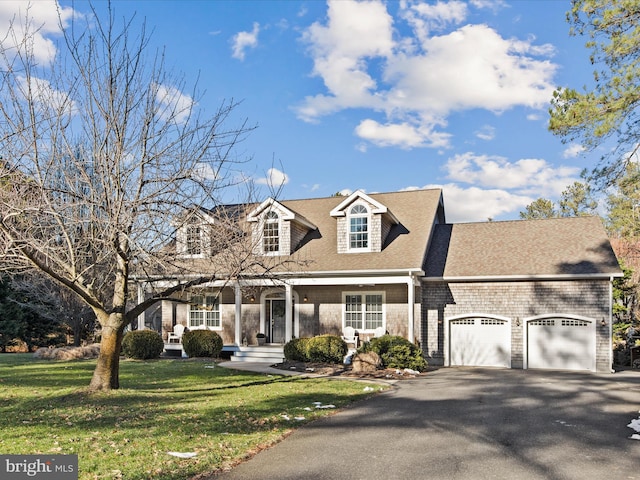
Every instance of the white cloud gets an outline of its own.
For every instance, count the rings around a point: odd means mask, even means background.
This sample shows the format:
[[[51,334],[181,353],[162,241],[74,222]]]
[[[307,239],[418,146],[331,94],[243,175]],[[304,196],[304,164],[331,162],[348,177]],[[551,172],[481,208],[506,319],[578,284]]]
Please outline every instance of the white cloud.
[[[520,194],[550,197],[555,197],[579,177],[580,169],[573,167],[554,167],[542,159],[521,159],[513,163],[502,157],[483,155],[477,155],[470,153],[456,155],[448,160],[445,169],[450,180],[491,188],[508,189],[517,189]]]
[[[475,132],[476,137],[480,139],[488,141],[494,139],[496,134],[496,129],[493,127],[489,125],[483,125],[480,129]]]
[[[465,20],[468,14],[467,4],[463,1],[454,1],[446,2],[438,1],[436,4],[419,2],[407,2],[405,8],[401,10],[401,16],[413,29],[420,42],[427,40],[429,35],[432,31],[439,31],[452,24],[459,24]]]
[[[320,189],[321,185],[318,183],[312,185],[306,184],[302,184],[302,187],[312,192],[314,192]]]
[[[217,173],[215,172],[210,164],[201,162],[197,162],[193,170],[194,177],[198,180],[216,180],[218,177]]]
[[[184,123],[191,114],[195,103],[192,97],[184,94],[175,87],[163,85],[156,85],[157,90],[156,95],[156,99],[160,106],[159,116],[166,120],[171,119],[177,123]]]
[[[16,77],[20,83],[20,87],[25,93],[25,97],[30,94],[30,98],[34,100],[36,109],[53,110],[57,113],[53,113],[44,114],[46,118],[52,117],[57,118],[61,115],[72,115],[77,113],[77,105],[67,93],[53,88],[48,80],[32,77],[28,80],[24,77]]]
[[[368,119],[363,121],[356,127],[355,132],[357,136],[378,146],[383,147],[396,146],[405,149],[424,146],[443,147],[448,145],[449,135],[441,132],[434,132],[427,127],[429,126],[412,125],[406,122],[395,124],[388,124],[382,125],[373,120]]]
[[[252,31],[248,32],[244,31],[240,32],[233,36],[232,41],[232,57],[243,61],[245,57],[245,50],[249,48],[255,48],[258,44],[258,36],[260,29],[260,23],[254,22]]]
[[[303,35],[314,62],[313,74],[324,80],[325,92],[308,96],[295,109],[299,118],[311,122],[344,109],[367,109],[383,113],[386,121],[361,120],[356,132],[361,138],[378,146],[446,148],[449,136],[445,131],[448,115],[457,111],[483,109],[499,113],[518,106],[541,110],[547,106],[555,85],[553,78],[558,66],[549,60],[555,49],[549,44],[537,45],[533,36],[524,39],[504,38],[488,25],[472,25],[456,26],[466,20],[469,5],[461,1],[432,3],[400,2],[400,16],[395,20],[381,1],[362,2],[341,1],[329,3],[326,23],[312,23]],[[410,35],[401,36],[393,21],[405,21],[411,29]],[[501,7],[503,2],[480,2],[475,7]],[[432,30],[452,29],[447,33],[435,36]]]
[[[639,153],[640,146],[635,146],[637,147],[633,150],[625,154],[624,157],[629,159],[630,162],[636,163],[640,163],[640,151]]]
[[[474,7],[479,8],[487,8],[496,11],[499,9],[504,8],[508,6],[504,0],[470,0],[470,2]]]
[[[377,89],[377,84],[369,74],[366,59],[386,57],[392,53],[393,46],[392,33],[392,19],[381,2],[361,2],[341,1],[328,3],[328,25],[315,22],[304,33],[303,38],[308,44],[311,55],[314,59],[313,75],[322,78],[330,95],[309,96],[297,109],[298,115],[305,120],[312,121],[318,117],[346,108],[384,106],[372,93]]]
[[[575,158],[579,156],[580,154],[586,150],[583,146],[578,144],[572,143],[563,151],[562,156],[564,158]]]
[[[443,185],[428,185],[423,188],[442,188],[446,212],[446,222],[451,223],[486,221],[517,210],[522,210],[533,201],[533,197],[510,192],[502,189],[482,189],[477,187],[463,188],[456,184],[447,184]]]
[[[256,184],[266,185],[270,188],[277,189],[289,183],[289,177],[285,173],[278,170],[279,169],[271,168],[267,172],[265,178],[261,178],[256,180]]]
[[[59,21],[62,21],[63,26],[67,26],[72,17],[78,14],[70,7],[61,7],[56,0],[43,0],[35,2],[27,2],[23,0],[1,0],[0,5],[0,29],[3,33],[2,44],[9,49],[17,48],[23,38],[27,34],[31,36],[33,53],[37,61],[45,63],[53,60],[57,51],[55,45],[51,39],[46,37],[60,34]],[[9,29],[12,24],[16,35],[15,38],[9,35],[5,36]],[[28,29],[25,29],[25,23],[28,19],[30,24]]]
[[[425,55],[399,56],[390,61],[385,76],[393,85],[387,98],[392,108],[407,111],[425,112],[432,116],[445,116],[455,111],[479,108],[495,112],[501,112],[519,105],[534,108],[541,108],[547,105],[554,88],[551,79],[557,67],[547,60],[536,60],[527,54],[527,46],[532,49],[526,42],[504,39],[494,30],[485,25],[467,25],[449,34],[430,38],[427,43]]]

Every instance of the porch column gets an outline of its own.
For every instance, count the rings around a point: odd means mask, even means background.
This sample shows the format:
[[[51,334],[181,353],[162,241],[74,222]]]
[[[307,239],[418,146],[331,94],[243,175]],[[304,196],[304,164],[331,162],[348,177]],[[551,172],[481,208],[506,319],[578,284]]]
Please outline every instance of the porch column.
[[[408,339],[412,344],[415,340],[414,331],[414,327],[415,321],[414,317],[415,307],[415,292],[414,279],[411,275],[407,281],[408,293]]]
[[[240,346],[242,342],[241,320],[242,312],[242,293],[241,288],[239,283],[234,284],[235,296],[235,329],[234,342],[236,346]]]
[[[292,286],[288,282],[285,286],[285,342],[289,342],[292,338],[293,333],[292,330],[292,319],[293,303]]]
[[[143,283],[138,283],[137,286],[137,292],[138,302],[139,304],[143,302],[145,298],[144,292],[144,288],[142,284]],[[140,314],[139,314],[137,318],[138,330],[143,330],[145,327],[145,313],[144,311]]]

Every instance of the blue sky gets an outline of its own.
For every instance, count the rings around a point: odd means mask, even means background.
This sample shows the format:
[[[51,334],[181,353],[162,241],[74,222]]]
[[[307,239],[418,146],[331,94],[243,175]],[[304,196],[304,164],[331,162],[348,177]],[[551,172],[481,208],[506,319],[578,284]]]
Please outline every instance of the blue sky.
[[[263,186],[270,181],[282,185],[280,199],[321,197],[360,189],[370,193],[442,186],[449,222],[511,219],[538,197],[556,199],[565,188],[579,178],[582,169],[593,167],[601,152],[584,152],[580,145],[563,143],[547,131],[549,101],[554,87],[590,85],[593,77],[584,38],[570,37],[565,15],[570,6],[569,0],[486,0],[438,2],[400,1],[381,2],[321,1],[188,1],[113,1],[117,15],[136,15],[151,27],[154,46],[165,48],[167,66],[205,91],[197,106],[212,115],[223,100],[241,101],[229,122],[238,123],[244,119],[258,128],[235,150],[240,157],[252,159],[243,166],[245,175]],[[55,2],[39,0],[31,7],[34,18],[51,27],[41,30],[43,44],[54,36]],[[0,22],[6,22],[27,2],[1,1]],[[60,0],[63,7],[85,13],[89,10],[87,2]]]

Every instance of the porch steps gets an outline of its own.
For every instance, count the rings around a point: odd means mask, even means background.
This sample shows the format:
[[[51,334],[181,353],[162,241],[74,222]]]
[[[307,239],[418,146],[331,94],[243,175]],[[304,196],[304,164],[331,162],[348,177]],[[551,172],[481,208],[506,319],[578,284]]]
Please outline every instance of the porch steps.
[[[275,364],[283,362],[284,358],[284,350],[282,345],[266,345],[262,346],[242,346],[236,347],[236,349],[229,359],[233,362],[251,362]]]

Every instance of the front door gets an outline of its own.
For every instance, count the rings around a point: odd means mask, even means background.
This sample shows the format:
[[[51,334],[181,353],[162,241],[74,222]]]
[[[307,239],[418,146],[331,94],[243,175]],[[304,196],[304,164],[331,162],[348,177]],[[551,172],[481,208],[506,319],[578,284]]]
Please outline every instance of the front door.
[[[271,299],[267,301],[267,310],[270,322],[270,343],[285,343],[286,309],[286,301],[282,299]]]

